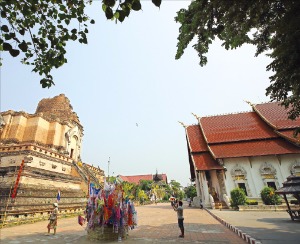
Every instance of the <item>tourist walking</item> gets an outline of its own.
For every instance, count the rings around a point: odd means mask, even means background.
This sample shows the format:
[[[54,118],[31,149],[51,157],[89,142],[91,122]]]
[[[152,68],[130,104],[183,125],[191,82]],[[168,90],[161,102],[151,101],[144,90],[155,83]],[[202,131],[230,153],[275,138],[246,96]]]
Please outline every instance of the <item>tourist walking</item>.
[[[50,233],[50,229],[54,229],[54,236],[56,233],[57,224],[58,212],[58,205],[57,203],[53,203],[53,208],[54,208],[50,215],[49,220],[48,227],[47,225],[48,230],[48,234],[47,235],[51,234]]]
[[[183,211],[183,206],[182,206],[183,204],[181,200],[178,203],[178,205],[174,207],[174,211],[178,212],[177,213],[178,223],[178,225],[181,231],[181,235],[179,235],[179,237],[184,238],[184,227],[183,220],[184,222]]]

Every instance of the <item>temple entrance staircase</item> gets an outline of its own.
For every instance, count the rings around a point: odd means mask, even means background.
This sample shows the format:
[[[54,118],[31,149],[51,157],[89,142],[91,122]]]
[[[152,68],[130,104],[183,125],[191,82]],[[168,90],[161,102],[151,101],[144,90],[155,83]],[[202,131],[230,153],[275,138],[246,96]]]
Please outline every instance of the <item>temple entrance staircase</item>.
[[[224,201],[222,201],[216,200],[215,203],[215,209],[221,209],[219,210],[225,209],[229,209],[229,208]]]
[[[83,184],[82,190],[88,195],[89,188],[89,184],[92,183],[93,183],[98,186],[103,187],[103,182],[101,182],[99,178],[96,175],[90,168],[91,167],[86,164],[82,163],[79,164],[78,162],[73,161],[73,164],[75,168],[80,176],[83,182],[82,186]]]

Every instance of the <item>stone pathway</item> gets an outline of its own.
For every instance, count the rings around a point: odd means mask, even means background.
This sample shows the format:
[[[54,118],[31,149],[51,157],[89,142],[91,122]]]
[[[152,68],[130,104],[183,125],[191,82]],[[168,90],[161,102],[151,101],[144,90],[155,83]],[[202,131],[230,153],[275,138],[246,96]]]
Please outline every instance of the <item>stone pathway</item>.
[[[230,243],[234,244],[245,243],[241,238],[227,228],[214,218],[206,211],[195,208],[189,208],[186,203],[184,206],[185,228],[185,238],[179,238],[180,231],[177,225],[177,216],[175,211],[171,208],[170,204],[164,203],[160,203],[156,205],[149,205],[136,207],[138,214],[138,228],[130,231],[128,239],[121,242],[126,243],[206,243],[213,244]],[[19,226],[5,228],[0,231],[0,241],[7,244],[32,243],[61,243],[63,244],[80,243],[84,244],[89,243],[94,243],[87,239],[85,229],[77,223],[77,218],[71,218],[67,219],[60,219],[58,223],[58,231],[57,235],[45,236],[47,221]]]
[[[264,244],[282,244],[280,243],[289,244],[296,244],[300,243],[300,221],[292,221],[290,217],[286,211],[235,211],[225,210],[221,211],[217,210],[209,210],[210,212],[219,217],[219,218],[232,225]]]

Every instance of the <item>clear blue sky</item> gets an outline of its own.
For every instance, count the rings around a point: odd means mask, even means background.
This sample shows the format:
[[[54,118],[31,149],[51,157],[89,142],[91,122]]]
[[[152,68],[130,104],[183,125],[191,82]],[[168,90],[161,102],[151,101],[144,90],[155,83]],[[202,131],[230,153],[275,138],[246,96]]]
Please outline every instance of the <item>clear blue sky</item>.
[[[84,135],[82,149],[82,158],[84,162],[99,166],[107,173],[109,156],[111,158],[110,175],[115,174],[130,175],[155,173],[157,168],[159,173],[166,173],[169,180],[175,179],[185,186],[189,183],[189,165],[185,131],[178,121],[188,124],[198,123],[191,113],[203,116],[245,111],[249,111],[250,107],[244,100],[256,103],[268,101],[265,92],[271,74],[266,72],[266,65],[271,61],[265,56],[254,57],[255,47],[247,46],[231,51],[226,51],[217,40],[211,47],[208,56],[208,65],[200,68],[196,51],[190,46],[180,60],[175,60],[175,56],[179,24],[175,23],[174,18],[178,9],[189,6],[189,1],[163,1],[160,10],[148,1],[142,1],[143,11],[132,13],[129,19],[121,24],[106,19],[101,7],[101,1],[96,1],[88,10],[88,14],[97,21],[89,28],[88,45],[82,45],[77,42],[69,43],[67,47],[68,63],[53,73],[56,85],[49,89],[42,89],[37,75],[31,72],[32,67],[21,65],[18,59],[2,54],[3,64],[1,71],[1,111],[12,110],[34,113],[38,102],[43,98],[49,98],[63,93],[68,97],[84,128]]]

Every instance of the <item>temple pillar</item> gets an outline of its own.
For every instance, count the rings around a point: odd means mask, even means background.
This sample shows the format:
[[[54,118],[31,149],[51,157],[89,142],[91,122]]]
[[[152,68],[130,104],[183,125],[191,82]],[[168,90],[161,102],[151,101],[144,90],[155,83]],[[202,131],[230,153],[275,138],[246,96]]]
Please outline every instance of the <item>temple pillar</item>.
[[[197,195],[199,197],[201,197],[201,192],[200,187],[199,176],[197,171],[195,171],[196,178],[195,182]]]
[[[204,207],[210,207],[209,195],[209,191],[207,183],[207,180],[205,175],[205,171],[200,171],[199,173],[199,177],[201,189],[202,196],[201,194],[202,202]]]

